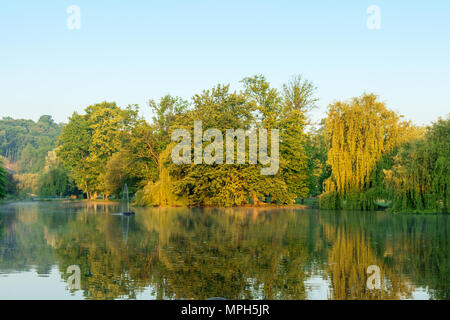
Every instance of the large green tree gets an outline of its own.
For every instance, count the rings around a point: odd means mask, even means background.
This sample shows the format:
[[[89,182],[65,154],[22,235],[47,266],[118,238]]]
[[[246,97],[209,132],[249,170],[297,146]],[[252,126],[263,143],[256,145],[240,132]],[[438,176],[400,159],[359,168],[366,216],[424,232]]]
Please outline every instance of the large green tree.
[[[69,123],[64,127],[59,140],[60,146],[58,150],[58,155],[61,159],[75,181],[79,189],[83,190],[88,196],[88,198],[95,198],[98,194],[102,194],[107,199],[110,190],[106,185],[105,180],[105,176],[107,169],[107,165],[112,155],[121,149],[125,135],[130,134],[137,121],[138,115],[137,106],[130,106],[123,110],[114,103],[104,102],[90,106],[85,109],[85,114],[81,115],[74,113],[70,119]]]
[[[312,83],[297,76],[283,86],[283,101],[279,126],[281,133],[280,150],[284,163],[282,170],[284,180],[292,197],[299,198],[305,198],[311,190],[310,179],[308,175],[307,140],[307,136],[305,133],[305,125],[309,122],[306,113],[314,107],[317,100],[314,95],[316,89]]]

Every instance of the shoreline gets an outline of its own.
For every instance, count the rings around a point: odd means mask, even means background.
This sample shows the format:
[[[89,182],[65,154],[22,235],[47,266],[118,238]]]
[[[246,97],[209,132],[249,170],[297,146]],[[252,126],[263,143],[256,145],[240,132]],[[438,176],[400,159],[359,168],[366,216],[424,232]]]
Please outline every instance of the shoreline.
[[[225,207],[215,206],[134,206],[130,203],[130,207],[133,207],[137,209],[144,209],[148,208],[157,209],[184,209],[182,208],[191,209],[246,209],[269,210],[289,209],[304,210],[311,209],[311,210],[334,211],[336,212],[341,211],[361,211],[359,210],[347,210],[343,209],[339,210],[333,209],[321,209],[317,207],[303,204],[280,205],[278,204],[265,204],[253,205],[249,204],[238,206]],[[96,204],[103,205],[117,205],[121,202],[117,200],[106,200],[98,199],[100,200],[77,199],[49,199],[45,200],[21,199],[2,199],[0,202],[0,206],[17,203],[48,202],[73,203],[84,203],[90,205]],[[387,212],[391,214],[404,214],[421,215],[444,214],[448,214],[448,212],[443,212],[430,210],[418,211],[403,211],[381,210],[370,210],[365,212]]]
[[[196,208],[218,208],[222,209],[233,208],[239,208],[262,209],[312,209],[313,207],[308,205],[300,204],[281,205],[279,204],[258,204],[260,205],[244,204],[246,205],[228,207],[214,206],[132,206],[138,208],[189,208],[191,209]],[[5,204],[25,202],[50,202],[83,203],[98,204],[111,205],[115,205],[121,202],[117,200],[106,200],[98,199],[100,200],[77,199],[10,199],[8,200],[1,200],[0,205]]]

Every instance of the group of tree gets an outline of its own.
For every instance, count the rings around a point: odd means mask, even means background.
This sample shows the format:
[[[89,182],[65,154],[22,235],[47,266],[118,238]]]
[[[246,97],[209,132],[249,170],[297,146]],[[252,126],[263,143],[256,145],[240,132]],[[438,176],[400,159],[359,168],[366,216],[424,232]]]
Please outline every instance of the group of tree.
[[[42,115],[36,123],[32,120],[14,119],[6,117],[0,120],[0,155],[7,159],[10,163],[15,165],[12,169],[18,173],[39,173],[43,168],[47,152],[55,148],[58,136],[60,135],[62,124],[56,124],[50,115]]]
[[[149,181],[145,188],[137,194],[137,203],[159,206],[181,205],[198,206],[232,206],[257,203],[265,199],[282,204],[292,203],[296,198],[304,198],[309,194],[308,167],[305,127],[307,123],[306,112],[313,107],[316,100],[314,96],[314,85],[300,77],[294,78],[279,91],[271,87],[264,77],[256,76],[242,80],[243,90],[232,92],[228,85],[219,85],[194,96],[191,104],[177,100],[178,104],[157,115],[155,123],[164,122],[166,126],[159,128],[166,138],[157,158],[158,179]],[[238,162],[235,152],[233,164],[225,164],[226,153],[215,154],[215,148],[207,148],[214,145],[223,151],[230,147],[223,138],[215,137],[203,144],[203,153],[216,159],[212,165],[203,163],[175,164],[171,158],[172,151],[176,144],[168,139],[174,129],[186,129],[194,137],[194,121],[201,121],[203,131],[213,128],[224,134],[228,128],[245,132],[266,129],[269,136],[274,129],[279,130],[280,145],[279,156],[279,171],[273,175],[261,175],[262,163],[254,164],[249,161],[249,142],[246,136],[245,161]],[[194,144],[190,144],[190,157],[195,158]],[[239,141],[233,138],[232,149],[237,150]]]
[[[430,211],[434,212],[438,211],[448,212],[450,207],[450,194],[449,190],[450,180],[450,118],[445,119],[440,119],[436,122],[428,129],[423,138],[414,140],[402,146],[394,157],[391,169],[385,171],[385,180],[389,198],[395,211]]]
[[[76,196],[80,193],[76,186],[74,181],[67,170],[63,166],[62,161],[56,156],[57,149],[49,151],[46,157],[43,172],[39,176],[37,182],[37,192],[39,196],[43,197],[60,196],[58,197]]]
[[[5,174],[6,178],[6,195],[13,197],[24,197],[38,193],[40,176],[44,173],[46,155],[56,147],[58,138],[61,132],[62,124],[55,123],[51,116],[42,115],[37,122],[32,120],[14,119],[6,117],[0,120],[0,155],[3,159],[3,165],[6,169]]]
[[[114,103],[104,102],[87,107],[84,114],[74,113],[60,135],[57,155],[61,160],[64,168],[69,171],[69,176],[73,178],[77,187],[85,193],[90,200],[101,196],[105,199],[112,195],[119,196],[125,183],[134,188],[140,187],[142,181],[151,178],[155,167],[154,154],[157,150],[159,141],[155,138],[154,126],[150,125],[138,115],[138,107],[132,104],[126,108],[120,108]]]
[[[329,106],[328,113],[323,125],[325,139],[328,151],[327,163],[331,169],[331,175],[323,182],[324,192],[320,195],[321,208],[330,209],[372,210],[380,206],[389,206],[396,211],[421,211],[448,212],[450,197],[448,192],[450,153],[449,141],[450,125],[450,117],[446,120],[440,119],[428,128],[421,128],[413,125],[391,110],[373,94],[365,94],[348,102],[337,102]]]
[[[66,125],[56,124],[50,116],[42,116],[37,122],[7,118],[0,119],[0,151],[9,170],[0,172],[0,196],[19,190],[23,193],[37,193],[42,196],[67,196],[83,192],[88,199],[120,197],[125,183],[135,195],[135,203],[139,205],[166,206],[235,206],[265,202],[288,204],[306,197],[320,197],[320,207],[326,209],[373,210],[380,206],[390,207],[397,211],[449,211],[449,118],[439,120],[427,128],[415,126],[390,109],[375,94],[365,94],[347,101],[338,101],[330,105],[325,118],[317,125],[312,124],[308,114],[317,102],[314,84],[297,75],[280,89],[274,89],[262,75],[242,79],[242,89],[232,91],[229,85],[219,85],[195,95],[190,101],[167,95],[158,101],[150,100],[149,105],[154,115],[150,123],[141,117],[137,104],[121,108],[113,102],[104,102],[88,106],[82,114],[74,113]],[[197,163],[176,164],[171,160],[178,144],[170,138],[176,129],[183,129],[194,137],[195,121],[202,121],[202,133],[209,129],[216,129],[224,134],[228,128],[247,133],[244,143],[236,137],[231,141],[234,151],[244,145],[245,161],[239,161],[234,154],[233,164],[226,164],[226,152],[216,153],[218,145],[223,151],[228,148],[226,139],[217,136],[204,137],[202,154],[215,159],[215,164]],[[250,142],[248,133],[267,129],[268,141],[276,129],[279,133],[279,170],[273,175],[261,175],[262,163],[250,163]],[[197,151],[193,142],[187,149],[192,161]]]
[[[106,102],[87,107],[84,115],[74,114],[60,136],[58,154],[77,186],[91,198],[101,194],[105,199],[112,195],[119,196],[125,182],[136,192],[136,204],[158,206],[231,206],[269,202],[289,204],[300,198],[319,196],[322,209],[339,209],[372,210],[381,205],[390,206],[399,211],[410,210],[448,211],[448,120],[440,120],[428,129],[415,126],[390,109],[373,94],[364,94],[349,101],[339,101],[330,105],[326,116],[318,126],[312,126],[307,113],[316,104],[315,89],[312,83],[296,76],[279,90],[272,88],[263,75],[243,79],[241,91],[231,91],[229,85],[219,85],[196,95],[189,101],[167,95],[158,102],[150,101],[154,116],[150,123],[139,117],[137,105],[121,108],[114,103]],[[260,175],[261,164],[249,164],[249,141],[246,137],[245,162],[223,165],[226,155],[217,155],[214,146],[221,145],[226,150],[225,141],[212,136],[203,150],[209,150],[214,159],[223,158],[213,164],[198,163],[176,164],[172,161],[172,153],[178,142],[170,140],[175,129],[184,129],[194,136],[194,121],[201,121],[203,131],[213,128],[225,133],[227,129],[241,129],[245,132],[258,129],[279,130],[280,141],[279,170],[275,175]],[[196,151],[192,142],[188,151],[193,161]],[[233,139],[234,151],[238,149],[238,141]]]
[[[167,95],[158,102],[151,100],[149,104],[155,114],[150,124],[138,115],[138,106],[119,107],[114,103],[106,102],[87,107],[84,114],[74,113],[62,131],[59,141],[58,156],[78,187],[91,198],[99,196],[106,198],[112,195],[119,196],[125,182],[134,191],[140,190],[137,195],[137,202],[146,205],[214,205],[228,206],[255,203],[267,197],[280,203],[291,203],[295,198],[305,198],[309,194],[308,166],[305,127],[307,122],[306,113],[315,104],[314,85],[299,77],[294,78],[279,91],[271,87],[264,77],[256,76],[242,80],[244,88],[238,92],[231,92],[229,85],[219,85],[194,96],[191,102]],[[246,130],[263,128],[269,130],[278,129],[280,133],[280,169],[276,175],[266,176],[260,174],[261,165],[246,164],[218,165],[176,165],[169,160],[175,143],[171,141],[171,134],[176,129],[184,128],[193,133],[195,121],[202,121],[203,131],[213,127],[223,132],[227,129],[241,129]],[[248,158],[248,147],[245,152]]]

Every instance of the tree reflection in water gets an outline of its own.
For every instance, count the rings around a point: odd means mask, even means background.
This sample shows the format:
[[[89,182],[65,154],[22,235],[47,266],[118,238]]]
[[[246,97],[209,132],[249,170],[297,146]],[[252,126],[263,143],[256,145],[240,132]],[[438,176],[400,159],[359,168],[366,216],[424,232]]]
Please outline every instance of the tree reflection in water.
[[[450,299],[449,222],[447,215],[393,215],[381,212],[341,212],[310,210],[237,208],[229,209],[195,209],[177,208],[136,210],[136,216],[126,217],[113,214],[115,208],[109,205],[61,204],[40,204],[9,207],[0,217],[0,270],[25,270],[33,265],[43,274],[55,263],[66,281],[68,276],[65,271],[69,265],[79,265],[81,270],[81,285],[85,298],[92,299],[134,298],[145,289],[151,288],[158,299],[203,299],[217,296],[233,299],[307,299],[309,289],[305,284],[318,274],[330,284],[328,299],[390,299],[411,298],[415,289],[426,288],[433,299]],[[382,275],[382,290],[369,290],[366,286],[368,265],[379,265]]]

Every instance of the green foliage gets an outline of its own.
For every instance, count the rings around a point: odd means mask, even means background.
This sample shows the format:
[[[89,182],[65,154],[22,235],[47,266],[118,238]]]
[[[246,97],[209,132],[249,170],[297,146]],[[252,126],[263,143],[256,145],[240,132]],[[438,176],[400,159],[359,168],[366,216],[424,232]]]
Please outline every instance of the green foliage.
[[[280,142],[280,152],[284,161],[282,172],[283,178],[286,183],[288,190],[292,198],[305,198],[310,191],[310,186],[308,174],[308,161],[306,147],[307,136],[305,133],[305,126],[308,121],[306,117],[306,112],[314,107],[317,100],[314,95],[316,89],[311,82],[304,80],[299,76],[293,78],[288,84],[283,85],[283,98],[282,109],[278,126],[281,131]]]
[[[14,178],[17,182],[17,186],[18,192],[19,197],[24,197],[33,196],[37,194],[38,192],[38,188],[39,174],[35,173],[24,173],[22,174],[16,174],[15,173]]]
[[[323,121],[318,128],[312,128],[306,137],[305,150],[306,148],[308,163],[308,171],[309,193],[311,196],[315,197],[319,195],[323,192],[323,182],[331,176],[331,168],[327,162],[327,158],[328,148],[326,144]]]
[[[335,210],[339,210],[343,209],[343,206],[342,195],[335,191],[328,191],[330,192],[322,193],[320,196],[320,208],[323,209]]]
[[[407,211],[448,212],[450,205],[450,195],[448,189],[450,182],[450,143],[448,138],[450,135],[450,120],[448,117],[446,120],[440,119],[429,128],[424,138],[413,141],[401,147],[398,153],[394,158],[394,164],[390,170],[385,170],[386,178],[386,186],[393,201],[393,211]]]
[[[177,121],[181,117],[186,113],[189,107],[189,103],[186,101],[178,97],[173,97],[169,95],[165,95],[157,104],[154,100],[149,100],[149,106],[155,114],[153,118],[152,127],[154,136],[153,138],[155,146],[153,147],[154,151],[155,161],[158,161],[159,154],[166,148],[171,141],[170,136],[170,129]]]
[[[166,147],[170,141],[169,129],[175,118],[187,108],[186,101],[166,95],[159,103],[151,100],[149,104],[155,114],[152,125],[138,116],[137,106],[130,106],[124,110],[113,103],[106,102],[87,107],[83,115],[74,113],[69,122],[64,128],[59,140],[60,146],[58,154],[79,188],[88,194],[88,198],[95,198],[99,192],[106,198],[113,194],[119,197],[125,182],[129,186],[132,193],[149,182],[156,181],[159,174],[158,167],[159,155]]]
[[[194,206],[232,206],[259,202],[259,198],[270,197],[274,203],[292,203],[295,198],[307,196],[309,190],[308,186],[307,163],[305,146],[306,137],[304,130],[306,123],[306,111],[312,107],[315,101],[313,94],[314,88],[312,84],[297,77],[284,87],[283,94],[272,88],[262,75],[243,79],[244,90],[240,92],[230,92],[228,85],[220,85],[193,96],[193,109],[188,109],[186,102],[167,97],[163,98],[158,107],[152,102],[157,115],[154,121],[158,133],[159,140],[164,142],[165,150],[159,149],[159,180],[150,182],[136,197],[136,203],[152,205],[180,205],[184,203]],[[245,164],[208,165],[204,164],[182,165],[174,165],[169,158],[174,144],[169,144],[171,131],[178,128],[184,128],[193,134],[193,121],[201,121],[203,131],[213,127],[224,133],[229,129],[241,129],[245,131],[254,128],[274,129],[280,130],[280,171],[274,176],[265,176],[260,173],[261,165]],[[246,159],[248,159],[248,148],[246,148]],[[237,140],[233,145],[237,149]]]
[[[264,199],[272,203],[289,204],[300,198],[320,196],[321,207],[331,209],[374,210],[379,206],[392,205],[395,211],[448,211],[449,203],[448,187],[449,143],[448,119],[436,121],[423,138],[423,130],[403,121],[401,116],[390,110],[373,94],[364,94],[347,102],[337,102],[329,106],[327,116],[318,127],[312,127],[307,113],[316,106],[315,85],[299,76],[293,78],[279,90],[272,88],[264,76],[258,75],[242,79],[243,90],[231,92],[229,85],[219,85],[194,96],[190,102],[167,94],[158,101],[150,100],[149,105],[154,115],[150,123],[139,116],[136,104],[121,109],[114,103],[104,102],[86,107],[84,114],[74,113],[66,126],[56,124],[50,116],[41,116],[38,121],[3,118],[0,122],[0,152],[5,158],[5,170],[0,171],[0,197],[11,195],[68,195],[82,190],[91,199],[101,195],[106,198],[111,195],[119,197],[126,182],[137,204],[157,206],[236,206],[250,203],[257,204]],[[249,164],[248,136],[246,140],[246,164],[208,165],[204,164],[174,165],[169,157],[176,143],[171,142],[171,133],[176,129],[186,129],[193,136],[193,121],[202,121],[203,131],[213,128],[225,133],[227,129],[257,130],[266,128],[270,137],[274,129],[279,130],[280,144],[279,171],[273,176],[260,175],[261,164]],[[232,142],[236,151],[238,141]]]
[[[49,170],[43,174],[39,177],[38,186],[38,192],[39,196],[65,196],[73,194],[74,188],[67,174],[66,170],[61,167],[57,167]]]
[[[120,198],[120,194],[122,191],[125,183],[129,184],[127,183],[128,173],[127,175],[128,168],[128,162],[125,154],[119,151],[113,154],[110,158],[107,164],[105,173],[105,177],[104,181],[105,187],[108,193],[116,196],[116,198]]]
[[[89,198],[95,198],[98,193],[103,194],[106,198],[112,192],[116,192],[114,186],[108,185],[108,181],[107,174],[111,177],[111,172],[107,173],[107,164],[110,160],[113,154],[121,150],[124,141],[128,140],[127,136],[133,130],[138,120],[137,109],[134,105],[122,110],[114,103],[104,102],[87,107],[84,116],[74,113],[69,122],[64,128],[59,139],[60,147],[57,152],[65,167],[76,182],[78,188],[87,193]]]
[[[42,115],[37,122],[30,120],[14,119],[7,117],[0,120],[0,155],[4,156],[13,166],[18,173],[38,173],[43,169],[46,153],[55,148],[57,139],[61,131],[62,125],[56,124],[51,117],[47,115]]]
[[[81,116],[76,113],[74,113],[70,119],[68,124],[64,127],[59,138],[60,147],[58,151],[58,155],[64,163],[64,167],[70,172],[70,174],[74,179],[79,189],[83,190],[85,192],[90,192],[92,189],[91,185],[95,179],[95,175],[92,171],[93,169],[88,162],[90,145],[91,142],[92,130],[85,116]]]
[[[3,162],[0,158],[0,199],[2,199],[6,197],[7,189],[7,173],[4,167],[3,166]]]
[[[136,122],[131,130],[130,134],[126,135],[123,145],[121,154],[124,159],[123,164],[126,164],[127,185],[139,188],[152,183],[158,180],[160,170],[159,163],[160,155],[170,143],[170,129],[175,123],[176,119],[184,116],[188,107],[188,103],[180,98],[166,95],[158,103],[153,100],[149,100],[149,106],[155,115],[151,124],[142,119]]]
[[[73,179],[69,175],[67,170],[63,166],[61,159],[58,158],[57,153],[57,149],[49,151],[45,159],[44,170],[39,177],[38,182],[38,195],[43,197],[50,196],[63,196],[76,195],[80,192],[76,187]]]
[[[148,183],[143,189],[137,192],[135,200],[135,205],[142,206],[187,206],[189,203],[187,197],[179,196],[173,192],[173,182],[168,170],[165,165],[161,164],[160,165],[159,179],[156,182],[150,181]],[[165,152],[164,151],[160,157],[165,158]]]
[[[253,193],[255,197],[259,194],[255,187],[259,179],[259,168],[249,171],[248,165],[208,165],[204,164],[182,165],[175,165],[171,162],[169,157],[173,144],[168,147],[165,158],[162,158],[162,164],[167,166],[169,174],[172,179],[172,186],[164,186],[181,198],[187,198],[190,205],[213,205],[228,206],[244,204]],[[187,113],[185,117],[180,117],[174,127],[183,127],[193,132],[193,121],[202,121],[203,129],[215,128],[222,132],[230,128],[248,130],[253,118],[251,113],[254,108],[243,93],[229,93],[229,87],[220,85],[210,90],[205,91],[201,94],[194,96],[194,108]],[[157,205],[164,205],[162,202]]]
[[[6,171],[6,195],[9,196],[13,197],[17,196],[18,192],[19,192],[18,187],[18,182],[14,177],[14,175],[10,172]]]

